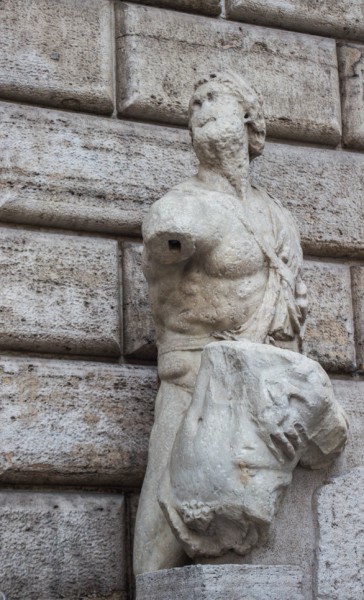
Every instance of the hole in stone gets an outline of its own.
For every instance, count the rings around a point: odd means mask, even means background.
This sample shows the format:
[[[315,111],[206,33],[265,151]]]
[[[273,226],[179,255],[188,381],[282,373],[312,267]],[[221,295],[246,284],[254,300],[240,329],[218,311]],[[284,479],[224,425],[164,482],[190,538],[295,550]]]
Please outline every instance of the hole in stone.
[[[181,245],[180,241],[176,240],[169,240],[168,242],[169,250],[176,251],[181,251]]]

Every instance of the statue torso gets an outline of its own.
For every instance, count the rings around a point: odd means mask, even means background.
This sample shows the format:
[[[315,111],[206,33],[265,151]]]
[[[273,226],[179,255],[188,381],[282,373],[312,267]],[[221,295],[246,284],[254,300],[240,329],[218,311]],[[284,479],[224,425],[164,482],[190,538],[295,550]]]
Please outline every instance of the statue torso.
[[[208,336],[213,332],[238,329],[252,315],[264,296],[268,273],[267,259],[254,236],[243,223],[252,221],[249,205],[244,206],[239,199],[222,192],[211,191],[190,180],[170,192],[155,204],[151,209],[161,229],[167,224],[169,228],[181,231],[183,245],[183,230],[193,236],[196,241],[196,250],[189,259],[162,265],[153,255],[153,250],[146,239],[146,250],[144,256],[144,272],[149,284],[149,291],[159,344],[168,343],[170,338]],[[259,234],[263,237],[272,236],[269,214],[264,214],[264,218],[259,218]],[[260,192],[254,189],[252,197],[247,199],[256,215],[258,207],[262,210]]]

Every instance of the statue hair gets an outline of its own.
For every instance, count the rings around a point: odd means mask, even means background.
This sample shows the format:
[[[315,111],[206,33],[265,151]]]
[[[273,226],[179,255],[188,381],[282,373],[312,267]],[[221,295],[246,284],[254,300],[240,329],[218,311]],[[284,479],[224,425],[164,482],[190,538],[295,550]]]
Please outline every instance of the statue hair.
[[[199,80],[195,87],[195,91],[202,85],[214,81],[214,83],[220,84],[225,90],[237,99],[241,107],[244,118],[248,120],[247,123],[249,130],[249,156],[251,160],[262,154],[264,148],[266,132],[266,128],[261,97],[258,94],[241,76],[231,72],[217,72],[209,74],[206,78]]]

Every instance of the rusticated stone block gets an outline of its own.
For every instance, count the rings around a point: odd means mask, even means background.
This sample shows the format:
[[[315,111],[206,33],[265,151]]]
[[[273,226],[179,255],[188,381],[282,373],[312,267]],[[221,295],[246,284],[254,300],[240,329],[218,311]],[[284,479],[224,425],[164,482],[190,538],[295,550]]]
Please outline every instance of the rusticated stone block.
[[[0,36],[2,48],[0,60],[0,97],[33,103],[38,103],[75,110],[82,110],[100,113],[111,113],[113,109],[112,59],[113,3],[108,0],[89,0],[82,2],[75,0],[29,0],[25,3],[21,0],[2,0],[0,8]]]
[[[364,449],[363,442],[364,420],[364,405],[363,401],[364,395],[364,379],[341,379],[335,378],[332,381],[336,398],[343,407],[348,417],[349,422],[348,441],[347,445],[343,453],[332,467],[330,472],[335,474],[340,473],[358,466],[364,465]]]
[[[343,141],[346,146],[363,149],[364,147],[364,46],[344,43],[338,50],[340,72],[342,103],[343,133]],[[364,23],[363,17],[360,22]]]
[[[326,369],[332,371],[349,371],[355,369],[355,346],[354,342],[351,293],[350,268],[341,264],[306,261],[304,271],[304,279],[308,289],[308,315],[303,347],[304,354],[317,361]]]
[[[124,513],[124,501],[122,496],[107,494],[73,493],[38,493],[1,491],[0,496],[0,515],[1,533],[0,556],[0,589],[10,600],[58,600],[63,597],[69,600],[87,599],[104,600],[125,600]]]
[[[211,15],[218,15],[221,11],[221,5],[220,0],[131,0],[132,2],[136,2],[144,5],[157,6],[167,8],[171,8],[188,12],[198,12]]]
[[[150,309],[147,284],[141,268],[142,249],[142,245],[130,242],[123,243],[123,280],[124,284],[123,288],[124,312],[124,353],[128,355],[151,360],[156,359],[155,331]]]
[[[355,39],[364,39],[364,23],[363,18],[364,4],[363,0],[342,0],[338,2],[313,2],[311,0],[267,0],[226,0],[226,13],[228,18],[240,19],[246,22],[268,25],[304,32]]]
[[[94,117],[89,115],[74,114],[31,107],[0,103],[0,138],[2,146],[0,157],[0,219],[6,221],[110,232],[118,234],[140,234],[141,221],[150,204],[176,183],[194,172],[196,161],[192,155],[190,140],[187,132],[175,129]]]
[[[175,569],[168,569],[137,576],[136,581],[137,592],[135,600],[170,600],[172,596],[171,591],[173,589],[173,597],[182,600],[190,600],[194,598],[201,600],[219,600],[226,597],[232,600],[266,600],[268,596],[270,600],[303,600],[301,589],[301,573],[299,567],[277,565],[273,566],[249,565],[227,565],[196,565]]]
[[[356,344],[357,367],[360,371],[364,371],[364,266],[355,266],[351,268],[353,299],[354,316]]]
[[[269,136],[334,144],[338,143],[341,134],[340,105],[336,50],[334,40],[211,19],[123,3],[118,12],[117,26],[118,72],[118,110],[124,115],[186,125],[188,103],[195,81],[215,70],[232,70],[242,74],[266,98],[265,109]]]
[[[0,219],[5,221],[125,234],[140,234],[140,224],[150,205],[172,187],[195,172],[196,162],[192,152],[188,132],[178,129],[112,120],[5,103],[0,104],[0,138],[2,146],[0,157]],[[364,205],[361,199],[364,194],[364,154],[346,152],[268,142],[263,156],[252,162],[253,180],[267,189],[292,211],[298,223],[305,252],[314,255],[364,256]]]
[[[253,179],[260,185],[268,190],[288,208],[292,211],[299,226],[303,248],[306,254],[336,256],[364,256],[364,204],[361,200],[364,194],[364,154],[281,144],[267,144],[264,155],[252,162]]]
[[[7,229],[0,229],[0,260],[1,278],[0,301],[0,345],[3,349],[40,351],[98,355],[118,355],[120,351],[119,344],[119,318],[118,249],[116,241]]]
[[[157,386],[155,369],[140,366],[112,365],[90,362],[16,358],[1,359],[0,366],[0,402],[2,421],[0,463],[0,480],[9,483],[66,483],[90,485],[110,485],[137,486],[141,484],[146,466],[149,434],[153,420],[153,409]]]
[[[326,485],[321,488],[317,495],[317,513],[319,534],[318,538],[317,555],[317,565],[315,598],[319,600],[352,600],[364,597],[364,572],[362,567],[364,547],[363,541],[364,521],[364,467],[352,470],[348,473],[333,479]]]

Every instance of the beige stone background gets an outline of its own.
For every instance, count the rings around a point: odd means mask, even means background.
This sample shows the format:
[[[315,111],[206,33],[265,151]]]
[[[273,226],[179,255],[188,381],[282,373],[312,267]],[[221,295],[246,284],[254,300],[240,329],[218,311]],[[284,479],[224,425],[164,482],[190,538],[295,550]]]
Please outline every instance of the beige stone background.
[[[293,212],[301,231],[310,304],[304,352],[329,370],[339,400],[344,404],[351,421],[350,441],[344,456],[327,472],[309,472],[298,468],[267,543],[245,559],[255,564],[296,566],[301,569],[302,587],[306,600],[359,600],[363,598],[364,464],[364,92],[364,0],[225,0],[161,0],[127,3],[111,0],[0,0],[0,349],[0,589],[8,600],[129,600],[134,596],[131,569],[132,525],[145,467],[157,380],[155,345],[145,282],[140,269],[140,223],[151,202],[195,170],[187,129],[187,102],[194,81],[210,69],[232,69],[243,74],[264,96],[269,140],[264,155],[253,163],[253,179],[275,195]]]

